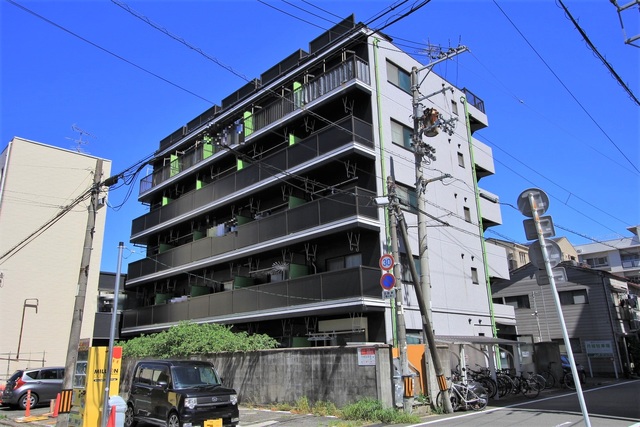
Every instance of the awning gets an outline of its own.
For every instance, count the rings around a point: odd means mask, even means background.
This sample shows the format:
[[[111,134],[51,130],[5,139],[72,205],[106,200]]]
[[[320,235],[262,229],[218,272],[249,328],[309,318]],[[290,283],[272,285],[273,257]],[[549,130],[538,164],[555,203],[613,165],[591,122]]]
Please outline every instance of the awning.
[[[452,344],[479,344],[492,345],[496,344],[501,345],[501,344],[508,345],[517,345],[526,342],[522,342],[505,339],[486,336],[443,336],[436,336],[435,338],[437,342]]]

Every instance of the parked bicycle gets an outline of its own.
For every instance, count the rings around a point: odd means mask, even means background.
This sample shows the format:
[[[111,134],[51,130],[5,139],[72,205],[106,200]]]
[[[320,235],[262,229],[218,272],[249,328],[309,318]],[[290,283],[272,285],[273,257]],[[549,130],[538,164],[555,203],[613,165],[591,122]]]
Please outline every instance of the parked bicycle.
[[[545,382],[545,388],[551,388],[556,386],[557,380],[555,376],[552,371],[552,366],[555,362],[551,361],[548,365],[546,370],[540,373],[540,375],[544,378]]]
[[[450,402],[454,412],[461,408],[465,410],[470,409],[477,411],[485,409],[488,403],[488,393],[482,386],[477,383],[472,381],[465,384],[461,382],[452,381],[450,377],[446,379],[451,381],[448,390]],[[436,405],[440,408],[444,408],[444,394],[441,390],[436,397]]]

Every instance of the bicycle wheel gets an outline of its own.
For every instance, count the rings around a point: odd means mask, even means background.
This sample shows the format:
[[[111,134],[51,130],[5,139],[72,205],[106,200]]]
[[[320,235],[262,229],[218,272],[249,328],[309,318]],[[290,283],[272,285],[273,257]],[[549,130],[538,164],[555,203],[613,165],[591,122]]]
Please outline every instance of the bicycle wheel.
[[[485,409],[488,403],[488,394],[485,388],[479,385],[475,385],[473,388],[469,387],[467,393],[467,406],[476,411]]]
[[[449,390],[449,397],[451,404],[452,408],[454,412],[458,410],[460,406],[460,401],[458,397],[454,391],[450,389]],[[441,392],[439,392],[436,398],[436,406],[444,410],[444,401],[443,403],[444,396],[443,398],[444,394],[441,390]]]
[[[534,375],[533,378],[535,380],[539,387],[540,391],[543,391],[546,387],[546,381],[544,377],[542,375],[538,374],[536,375]]]
[[[498,389],[499,397],[504,397],[512,392],[513,388],[513,383],[509,378],[504,376],[500,376],[499,378],[498,376]]]
[[[573,375],[571,372],[566,372],[563,378],[563,382],[566,387],[570,389],[575,390],[576,386]]]
[[[535,380],[531,379],[521,379],[520,384],[520,390],[523,395],[528,398],[534,398],[538,396],[540,392],[540,389],[538,384]]]
[[[556,379],[553,373],[549,371],[545,371],[541,373],[541,376],[545,379],[546,385],[545,383],[545,388],[550,388],[555,387],[556,383]]]
[[[488,377],[482,377],[478,379],[478,381],[486,390],[489,398],[493,398],[496,396],[498,389],[497,383],[492,378]]]

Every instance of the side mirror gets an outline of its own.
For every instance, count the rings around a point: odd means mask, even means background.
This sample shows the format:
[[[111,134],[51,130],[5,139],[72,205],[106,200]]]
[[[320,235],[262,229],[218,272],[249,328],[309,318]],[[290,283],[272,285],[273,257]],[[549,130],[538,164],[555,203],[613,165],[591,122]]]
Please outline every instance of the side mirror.
[[[158,381],[157,384],[161,388],[166,390],[168,387],[168,383],[165,381]]]

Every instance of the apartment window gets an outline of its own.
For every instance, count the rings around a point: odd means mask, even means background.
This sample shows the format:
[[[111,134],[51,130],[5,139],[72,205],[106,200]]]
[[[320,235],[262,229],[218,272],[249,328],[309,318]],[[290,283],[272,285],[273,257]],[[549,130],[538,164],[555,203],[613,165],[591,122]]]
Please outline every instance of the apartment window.
[[[559,298],[562,305],[569,305],[588,304],[588,298],[587,291],[584,289],[581,290],[565,291],[558,292]]]
[[[413,149],[412,144],[412,136],[413,130],[407,126],[404,125],[394,120],[391,120],[391,124],[392,142],[398,145],[411,150]]]
[[[362,265],[362,256],[360,253],[337,257],[326,260],[327,271],[332,271],[355,267]]]
[[[391,62],[387,62],[387,77],[389,82],[403,90],[408,93],[411,93],[411,79],[410,74],[397,66]]]
[[[514,307],[519,309],[526,308],[530,308],[530,303],[529,296],[527,295],[519,295],[517,296],[509,296],[504,298],[504,302],[506,305],[510,305]]]
[[[473,267],[471,269],[471,273],[472,283],[475,284],[479,284],[478,273],[478,272],[477,268]]]
[[[458,152],[457,155],[458,159],[458,163],[460,167],[464,168],[465,167],[464,156],[461,152]]]
[[[458,105],[456,101],[454,100],[451,101],[452,112],[453,114],[458,115]]]
[[[403,208],[411,212],[417,213],[418,207],[417,193],[416,193],[415,189],[409,188],[405,186],[397,184],[396,187],[396,194]]]
[[[465,221],[470,223],[471,221],[471,215],[470,210],[468,207],[464,207],[464,217]]]
[[[571,347],[573,353],[582,353],[582,349],[581,345],[580,340],[579,338],[571,338],[569,339]],[[560,354],[567,354],[566,347],[564,341],[564,339],[552,339],[551,341],[558,344]]]
[[[519,252],[519,256],[520,264],[523,265],[527,263],[527,253],[523,252]]]
[[[596,257],[594,258],[589,258],[585,260],[589,266],[593,268],[604,267],[609,266],[607,257]]]
[[[622,264],[623,268],[635,268],[640,267],[640,254],[622,254],[621,257]]]

